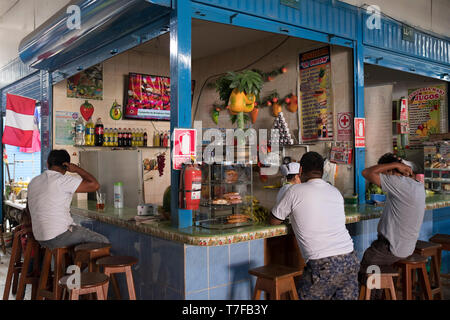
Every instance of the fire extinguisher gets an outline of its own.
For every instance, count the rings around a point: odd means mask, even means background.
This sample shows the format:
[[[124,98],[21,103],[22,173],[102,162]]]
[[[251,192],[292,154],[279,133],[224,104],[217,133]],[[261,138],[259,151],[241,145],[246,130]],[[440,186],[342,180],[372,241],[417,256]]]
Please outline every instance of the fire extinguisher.
[[[202,175],[200,170],[197,165],[193,164],[188,164],[183,166],[181,173],[180,184],[180,197],[179,201],[181,209],[194,210],[198,210],[200,205],[201,191],[201,187]]]

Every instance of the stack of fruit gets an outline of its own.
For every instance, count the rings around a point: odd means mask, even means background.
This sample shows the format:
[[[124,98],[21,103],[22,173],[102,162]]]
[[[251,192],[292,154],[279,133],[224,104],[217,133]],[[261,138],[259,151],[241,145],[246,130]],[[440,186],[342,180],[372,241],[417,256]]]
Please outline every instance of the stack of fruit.
[[[287,145],[293,145],[294,141],[287,124],[286,120],[285,120],[283,112],[280,112],[278,116],[274,121],[274,123],[272,129],[273,129],[277,130],[271,135],[271,139],[270,141],[271,145],[278,145],[282,146]]]

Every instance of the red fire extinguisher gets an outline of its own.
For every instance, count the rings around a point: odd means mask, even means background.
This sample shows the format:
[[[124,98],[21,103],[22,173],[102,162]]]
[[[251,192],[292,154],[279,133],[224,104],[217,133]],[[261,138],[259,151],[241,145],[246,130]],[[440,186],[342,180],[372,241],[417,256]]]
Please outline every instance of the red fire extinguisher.
[[[200,170],[197,165],[191,164],[184,165],[181,172],[180,183],[180,197],[179,201],[181,209],[194,210],[198,210],[200,205],[201,191],[201,187],[202,175]]]

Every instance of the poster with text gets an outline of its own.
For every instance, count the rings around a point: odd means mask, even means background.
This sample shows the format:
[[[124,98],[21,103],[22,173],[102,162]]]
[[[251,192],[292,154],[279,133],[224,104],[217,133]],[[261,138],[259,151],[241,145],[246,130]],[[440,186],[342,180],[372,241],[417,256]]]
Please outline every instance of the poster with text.
[[[301,131],[301,139],[303,142],[316,141],[325,141],[333,139],[333,113],[331,97],[331,74],[330,47],[324,47],[315,50],[300,54],[300,111],[301,117],[300,121]]]
[[[64,111],[55,111],[55,145],[74,145],[74,138],[75,130],[74,132],[75,123],[79,116],[78,112]]]
[[[446,85],[440,85],[434,86],[413,89],[408,89],[408,102],[410,142],[410,144],[419,143],[430,135],[440,133],[441,110],[447,108],[446,103]]]

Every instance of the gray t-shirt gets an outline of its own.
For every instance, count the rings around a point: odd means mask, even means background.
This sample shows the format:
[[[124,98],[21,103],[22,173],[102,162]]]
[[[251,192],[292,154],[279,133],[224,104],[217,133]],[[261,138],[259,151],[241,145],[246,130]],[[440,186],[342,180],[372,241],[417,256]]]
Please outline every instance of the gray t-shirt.
[[[398,257],[403,258],[410,256],[413,252],[419,235],[425,212],[425,200],[426,196],[423,184],[413,179],[403,176],[387,175],[381,174],[380,177],[382,190],[387,193],[386,202],[378,227],[378,232],[390,241],[390,249],[393,254]]]

